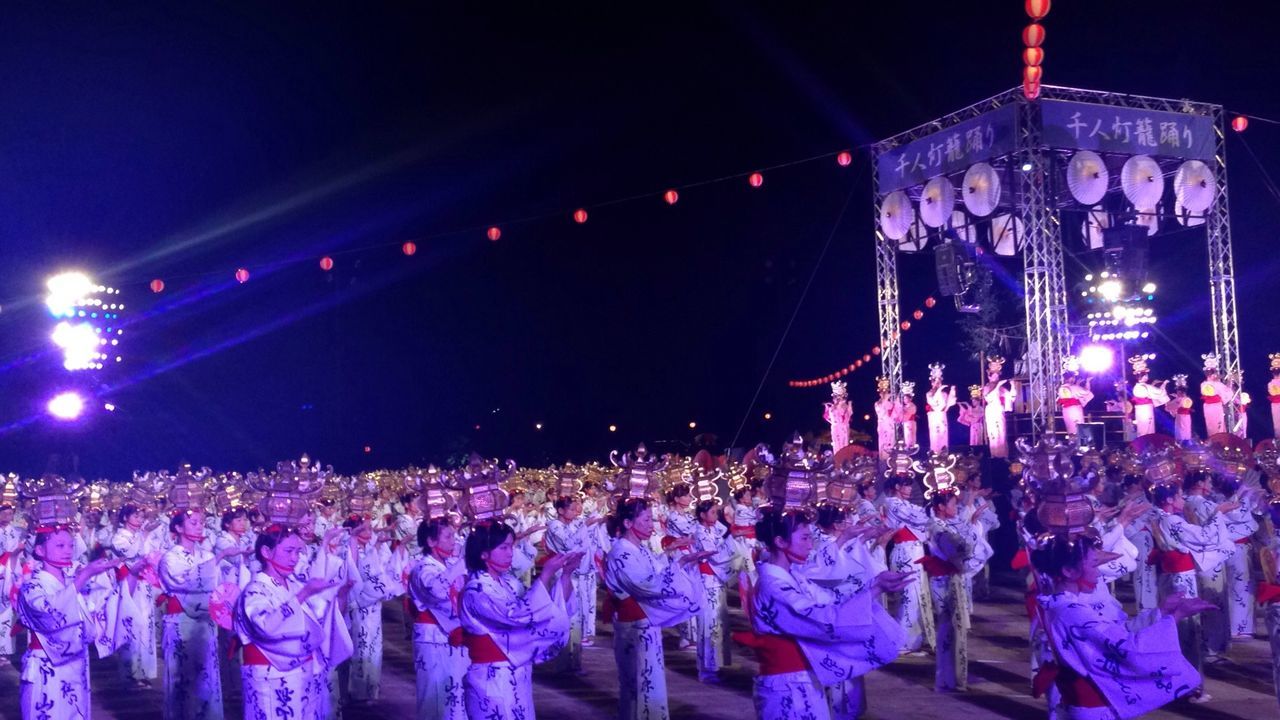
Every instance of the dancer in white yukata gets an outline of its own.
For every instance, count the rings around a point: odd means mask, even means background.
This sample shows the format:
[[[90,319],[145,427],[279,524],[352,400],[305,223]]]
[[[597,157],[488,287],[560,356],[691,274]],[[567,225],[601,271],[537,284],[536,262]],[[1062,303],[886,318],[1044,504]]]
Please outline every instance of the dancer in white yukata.
[[[901,385],[901,393],[899,399],[899,420],[901,427],[901,438],[907,444],[913,446],[918,445],[919,438],[918,431],[918,410],[914,397],[915,383],[911,381],[904,381]]]
[[[1005,413],[1012,411],[1014,396],[1009,380],[1000,379],[1005,359],[1000,356],[988,356],[987,361],[987,383],[982,387],[984,408],[984,427],[991,457],[1004,458],[1009,457]]]
[[[291,524],[300,521],[293,513],[305,511],[306,505],[301,502],[283,514],[267,516],[272,523],[256,536],[255,557],[261,568],[236,598],[233,625],[243,649],[241,675],[244,718],[292,718],[321,720],[329,715],[331,698],[327,680],[330,665],[343,662],[354,649],[340,607],[346,587],[318,576],[304,582],[293,573],[307,546]]]
[[[1273,437],[1280,440],[1280,353],[1272,353],[1268,355],[1271,378],[1266,387],[1273,427]]]
[[[911,500],[915,485],[914,475],[909,470],[891,475],[886,486],[886,496],[883,507],[885,524],[894,531],[888,555],[889,570],[914,576],[916,580],[890,595],[890,610],[904,631],[904,651],[911,655],[923,656],[925,645],[933,646],[935,641],[932,608],[925,568],[918,562],[924,555],[924,543],[928,538],[931,522],[924,509]]]
[[[1207,437],[1228,432],[1225,414],[1226,405],[1235,402],[1235,390],[1220,380],[1220,361],[1215,353],[1202,354],[1205,378],[1200,387]]]
[[[726,586],[734,558],[733,544],[726,528],[718,522],[719,500],[712,499],[699,502],[693,511],[697,521],[690,552],[697,553],[710,552],[710,556],[698,564],[698,578],[705,594],[702,609],[693,619],[696,635],[699,681],[705,684],[720,684],[719,670],[731,663],[728,630],[728,602]]]
[[[1193,403],[1187,392],[1187,382],[1188,376],[1184,374],[1175,374],[1172,379],[1174,384],[1174,393],[1165,405],[1165,409],[1174,419],[1174,439],[1180,443],[1192,440],[1192,425]]]
[[[664,536],[660,542],[661,549],[671,557],[678,557],[688,553],[693,544],[697,521],[693,514],[694,500],[690,484],[683,482],[678,482],[666,493],[667,517],[663,528]],[[698,629],[695,617],[676,626],[679,637],[678,650],[696,652],[698,640]],[[736,558],[736,542],[731,538],[731,545],[734,549]],[[733,522],[731,516],[727,522]],[[612,539],[608,543],[611,548]],[[606,527],[605,531],[606,537],[608,532]]]
[[[925,404],[929,436],[930,452],[941,452],[949,446],[948,410],[956,405],[956,389],[954,385],[943,385],[944,363],[931,363],[930,368],[930,388],[925,395]]]
[[[466,541],[466,563],[468,575],[460,597],[459,611],[463,640],[471,661],[464,680],[467,717],[497,720],[534,720],[532,664],[554,659],[563,649],[568,639],[573,588],[571,572],[563,572],[583,559],[576,552],[551,557],[528,589],[510,572],[515,540],[508,524],[485,519],[474,526]]]
[[[343,523],[352,532],[346,549],[347,577],[355,583],[350,592],[347,612],[351,636],[355,649],[347,665],[347,679],[346,688],[350,702],[360,703],[376,700],[380,694],[383,647],[382,603],[402,595],[405,591],[402,579],[393,566],[388,537],[381,531],[375,534],[368,522],[354,515]]]
[[[204,514],[194,505],[173,514],[169,526],[178,542],[161,557],[159,573],[166,599],[163,636],[164,656],[164,720],[221,720],[223,709],[216,626],[209,614],[210,597],[218,582],[220,563],[231,555],[248,553],[249,548],[228,548],[213,554],[205,546]]]
[[[847,397],[847,386],[842,380],[831,383],[832,397],[830,401],[824,404],[823,417],[830,425],[833,452],[837,453],[849,444],[850,429],[849,424],[852,414],[852,406]]]
[[[3,487],[4,496],[0,496],[0,656],[11,655],[14,651],[13,635],[14,611],[12,600],[20,579],[21,567],[20,562],[22,543],[25,534],[13,522],[16,506],[17,489],[15,476],[9,476],[8,480],[0,477],[0,483]]]
[[[913,576],[885,571],[860,588],[848,583],[824,587],[806,577],[803,570],[813,550],[812,526],[808,514],[771,508],[764,511],[758,523],[758,535],[766,549],[758,581],[745,602],[754,633],[735,636],[755,650],[761,668],[752,690],[758,720],[793,718],[801,720],[826,720],[832,716],[823,688],[844,685],[897,658],[903,642],[901,627],[872,599],[879,591],[896,592],[911,581]]]
[[[594,559],[596,525],[605,521],[603,517],[587,520],[581,517],[581,503],[577,498],[563,494],[554,501],[557,517],[548,523],[545,542],[549,555],[576,554],[582,558],[578,565],[565,571],[571,576],[574,599],[569,640],[566,650],[567,670],[582,674],[582,648],[588,622],[594,625],[596,616],[597,577]]]
[[[1228,562],[1235,552],[1234,538],[1228,523],[1228,514],[1224,511],[1220,519],[1224,529],[1220,536],[1222,553],[1220,561],[1213,564],[1197,564],[1195,576],[1198,584],[1198,596],[1212,604],[1215,608],[1199,615],[1203,636],[1206,662],[1215,663],[1223,661],[1229,646],[1230,634],[1226,580]],[[1184,506],[1183,516],[1195,526],[1204,527],[1214,527],[1219,503],[1210,497],[1213,478],[1208,471],[1198,470],[1187,473],[1183,482]],[[1238,504],[1234,511],[1240,511]]]
[[[140,507],[130,504],[122,507],[118,514],[118,528],[112,536],[111,546],[120,563],[117,569],[118,589],[113,601],[117,603],[116,644],[121,678],[139,688],[147,688],[157,676],[157,664],[155,622],[155,596],[159,580],[156,569],[161,555],[160,549],[154,545],[152,532],[159,522],[147,519]]]
[[[1166,391],[1167,381],[1150,382],[1150,372],[1146,357],[1139,355],[1128,359],[1134,375],[1134,384],[1132,392],[1133,415],[1136,437],[1156,433],[1155,408],[1158,406],[1163,408],[1170,399]]]
[[[1259,529],[1258,515],[1266,513],[1266,507],[1253,492],[1241,492],[1241,484],[1237,478],[1214,476],[1213,481],[1216,496],[1231,499],[1239,499],[1241,506],[1224,514],[1229,535],[1234,545],[1234,550],[1226,563],[1224,580],[1227,618],[1231,639],[1252,640],[1255,627],[1254,608],[1255,595],[1252,574],[1253,536]]]
[[[877,377],[876,382],[878,398],[873,407],[876,415],[877,427],[878,450],[881,460],[886,460],[893,449],[898,438],[898,426],[901,421],[900,408],[899,403],[890,396],[890,380],[886,377]]]
[[[968,444],[972,447],[984,446],[986,442],[985,419],[985,407],[983,401],[982,385],[973,385],[969,386],[970,401],[958,403],[959,411],[956,421],[969,428]]]
[[[450,643],[450,636],[460,629],[457,601],[465,580],[465,562],[456,557],[457,536],[447,518],[432,518],[421,522],[417,531],[417,541],[422,550],[422,557],[409,573],[408,591],[416,613],[414,629],[414,659],[417,693],[417,720],[463,720],[467,717],[463,682],[470,660],[464,645]]]
[[[691,552],[673,560],[655,554],[647,547],[654,530],[648,500],[632,497],[621,501],[610,520],[611,532],[616,539],[605,561],[604,583],[613,608],[614,645],[619,681],[619,720],[662,720],[668,717],[665,665],[662,644],[662,628],[674,626],[695,616],[702,609],[704,589],[694,579],[698,564],[712,556],[712,551]]]
[[[1057,403],[1063,419],[1065,431],[1068,435],[1075,435],[1078,430],[1078,425],[1084,421],[1084,409],[1095,396],[1090,387],[1092,378],[1087,378],[1082,384],[1079,369],[1079,360],[1074,356],[1069,356],[1063,359],[1063,380],[1058,389]]]
[[[932,521],[929,528],[929,554],[919,560],[929,577],[936,637],[935,692],[966,691],[968,686],[967,639],[972,609],[971,580],[992,556],[991,547],[985,540],[979,514],[986,499],[979,499],[975,507],[967,507],[963,518],[959,507],[958,489],[949,483],[944,473],[932,473],[936,483],[928,501]]]

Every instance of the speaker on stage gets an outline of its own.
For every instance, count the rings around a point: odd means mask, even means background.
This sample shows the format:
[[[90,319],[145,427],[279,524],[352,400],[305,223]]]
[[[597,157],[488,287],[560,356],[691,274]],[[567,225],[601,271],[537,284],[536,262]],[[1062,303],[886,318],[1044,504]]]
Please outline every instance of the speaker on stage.
[[[947,242],[936,246],[934,251],[937,280],[940,294],[947,297],[962,294],[966,288],[962,276],[961,265],[964,258],[954,243]]]
[[[1084,448],[1102,450],[1106,447],[1104,423],[1098,422],[1085,422],[1077,424],[1077,438],[1080,446]]]

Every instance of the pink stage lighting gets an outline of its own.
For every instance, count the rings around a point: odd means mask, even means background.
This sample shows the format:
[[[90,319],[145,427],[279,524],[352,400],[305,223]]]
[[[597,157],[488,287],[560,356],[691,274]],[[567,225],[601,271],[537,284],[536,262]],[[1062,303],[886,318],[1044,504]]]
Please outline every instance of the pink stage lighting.
[[[63,392],[51,399],[47,406],[48,412],[57,419],[65,421],[72,421],[78,419],[84,410],[85,406],[84,399],[78,394],[74,392]]]
[[[1114,356],[1112,350],[1104,345],[1087,345],[1081,349],[1079,356],[1081,368],[1089,374],[1099,374],[1107,371],[1113,366]]]

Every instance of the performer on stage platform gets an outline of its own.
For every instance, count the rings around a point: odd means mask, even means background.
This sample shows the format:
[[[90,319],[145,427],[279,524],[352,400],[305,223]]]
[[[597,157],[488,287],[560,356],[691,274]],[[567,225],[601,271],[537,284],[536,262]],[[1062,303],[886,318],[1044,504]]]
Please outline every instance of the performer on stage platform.
[[[1269,358],[1271,378],[1267,385],[1267,391],[1273,427],[1273,437],[1280,439],[1280,353],[1270,353]]]
[[[1005,360],[1002,356],[994,355],[987,358],[987,382],[983,388],[985,415],[985,428],[991,457],[1005,458],[1009,456],[1008,449],[1005,413],[1012,411],[1014,398],[1009,381],[1000,379]]]
[[[1063,383],[1059,386],[1057,403],[1063,418],[1065,432],[1069,435],[1076,435],[1078,424],[1084,421],[1084,409],[1095,396],[1090,387],[1092,378],[1088,378],[1082,383],[1080,378],[1078,357],[1069,356],[1063,359]]]
[[[1235,398],[1236,422],[1232,429],[1233,434],[1243,439],[1248,439],[1248,411],[1251,400],[1250,394],[1243,389],[1243,382],[1238,372],[1232,380],[1232,385],[1238,389]]]
[[[1220,361],[1215,353],[1203,354],[1205,379],[1201,386],[1201,398],[1204,405],[1203,410],[1206,426],[1206,437],[1228,432],[1225,416],[1225,404],[1235,402],[1235,390],[1220,380]]]
[[[901,394],[899,398],[899,416],[902,438],[908,446],[918,446],[918,411],[914,397],[915,383],[911,381],[904,381],[901,385]]]
[[[986,445],[985,416],[985,409],[983,399],[982,385],[970,385],[969,389],[970,401],[959,403],[960,411],[957,420],[969,428],[968,445],[975,447]]]
[[[1134,384],[1132,392],[1133,413],[1136,437],[1140,437],[1156,432],[1156,427],[1154,410],[1157,405],[1162,407],[1170,400],[1165,388],[1168,381],[1150,382],[1150,373],[1146,357],[1139,355],[1128,359],[1134,375]]]
[[[925,396],[927,420],[931,452],[941,452],[949,446],[949,431],[947,414],[950,408],[956,405],[956,389],[954,385],[943,385],[943,372],[945,365],[941,363],[931,363],[930,368],[930,388]]]
[[[606,558],[604,580],[613,610],[614,647],[619,683],[619,720],[642,720],[668,717],[665,666],[662,644],[662,629],[676,625],[701,613],[703,589],[693,578],[699,564],[714,555],[713,551],[691,552],[673,561],[653,553],[647,545],[654,528],[648,500],[632,496],[621,501],[610,521],[611,533],[616,539]]]
[[[888,377],[877,377],[876,384],[879,398],[874,405],[877,422],[877,429],[878,449],[881,460],[886,460],[893,448],[898,436],[898,425],[901,420],[899,404],[890,395],[890,381]]]
[[[830,424],[833,452],[837,453],[849,444],[850,421],[852,414],[852,406],[848,399],[846,382],[840,381],[831,383],[832,397],[830,401],[824,404],[823,418]]]
[[[1172,377],[1175,389],[1173,396],[1165,405],[1165,410],[1174,417],[1174,438],[1180,443],[1188,441],[1192,438],[1192,417],[1193,402],[1187,392],[1187,382],[1188,376],[1184,374],[1177,374]]]

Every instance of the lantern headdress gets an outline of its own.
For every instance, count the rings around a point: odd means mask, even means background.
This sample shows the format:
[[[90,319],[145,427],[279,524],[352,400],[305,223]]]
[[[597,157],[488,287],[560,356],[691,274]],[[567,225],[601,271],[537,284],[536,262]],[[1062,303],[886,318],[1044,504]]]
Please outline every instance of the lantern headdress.
[[[1201,354],[1203,362],[1203,371],[1207,374],[1212,373],[1217,374],[1220,369],[1220,362],[1216,353]]]
[[[837,506],[846,510],[854,508],[859,502],[861,489],[876,482],[878,478],[877,466],[878,462],[874,454],[852,456],[831,471],[829,480],[825,488],[820,488],[820,502]]]
[[[516,471],[518,465],[512,460],[503,461],[483,459],[473,453],[467,465],[453,473],[453,485],[461,491],[460,502],[463,514],[472,522],[501,517],[508,505],[510,499],[502,484]]]
[[[230,472],[211,477],[207,483],[212,494],[215,507],[222,513],[235,509],[246,508],[250,506],[249,499],[246,495],[247,481],[239,472]]]
[[[819,488],[825,486],[830,477],[830,457],[806,451],[803,439],[797,435],[791,442],[785,445],[782,453],[776,458],[763,446],[757,447],[757,457],[771,469],[764,486],[772,507],[787,511],[808,509],[817,501]]]
[[[19,503],[19,477],[13,473],[4,476],[0,476],[0,509],[16,509]]]
[[[204,512],[208,501],[208,495],[205,489],[205,481],[211,474],[211,470],[207,467],[194,471],[189,463],[184,463],[173,477],[167,489],[168,508],[172,512],[193,511]]]
[[[274,473],[250,473],[245,477],[248,485],[263,495],[257,507],[268,523],[294,528],[310,513],[313,501],[319,497],[325,485],[333,476],[332,467],[322,468],[318,462],[313,462],[306,454],[297,461],[283,461],[278,463]]]
[[[1268,355],[1269,361],[1269,370],[1273,371],[1280,371],[1280,353],[1272,353]]]
[[[634,452],[623,453],[620,458],[616,450],[611,452],[609,457],[611,464],[619,469],[615,482],[614,494],[617,502],[631,497],[640,498],[648,498],[660,480],[658,476],[666,468],[667,460],[655,458],[649,454],[642,442]]]
[[[1073,355],[1069,355],[1062,358],[1062,371],[1064,375],[1069,375],[1074,376],[1079,374],[1080,366],[1079,358]]]
[[[1170,445],[1144,453],[1140,458],[1141,469],[1144,480],[1150,485],[1168,484],[1173,485],[1181,485],[1183,473],[1179,463],[1178,452]]]
[[[904,381],[901,385],[901,395],[908,397],[913,396],[915,391],[915,381]]]
[[[951,495],[958,494],[958,481],[955,469],[958,463],[958,456],[946,451],[929,453],[926,462],[916,461],[912,464],[916,472],[922,473],[925,486],[925,497],[930,499],[939,495]]]
[[[1081,535],[1093,534],[1092,526],[1094,511],[1091,503],[1085,494],[1092,483],[1092,476],[1083,476],[1075,472],[1072,457],[1075,447],[1046,437],[1034,444],[1022,437],[1016,443],[1023,465],[1024,481],[1037,498],[1036,517],[1049,534],[1073,539]]]
[[[342,490],[346,504],[347,513],[352,516],[356,516],[363,520],[369,520],[374,507],[378,502],[381,489],[378,476],[372,473],[363,473],[355,476],[339,476],[336,481]]]
[[[999,374],[1001,372],[1006,361],[1001,355],[992,355],[987,357],[987,372]]]
[[[1175,389],[1186,390],[1188,386],[1188,374],[1175,374],[1172,379]]]
[[[30,525],[36,534],[47,533],[62,529],[76,529],[76,500],[82,488],[82,482],[67,479],[52,473],[47,473],[38,479],[20,480],[18,488],[21,502],[26,506]]]
[[[981,385],[974,385],[970,385],[968,389],[969,389],[970,398],[975,400],[983,398],[983,389]]]
[[[847,399],[847,384],[843,381],[836,381],[831,383],[832,397],[838,400],[843,399]]]
[[[1146,357],[1142,355],[1137,355],[1130,358],[1128,361],[1131,366],[1133,373],[1137,376],[1147,375],[1150,372]]]
[[[405,490],[416,496],[416,502],[426,519],[438,519],[446,517],[451,513],[458,511],[457,501],[449,485],[450,477],[433,465],[429,465],[425,470],[411,467],[404,472],[402,482]]]
[[[943,378],[943,372],[945,368],[945,364],[936,362],[929,365],[930,370],[930,374],[929,376],[931,381],[941,381]]]
[[[886,462],[887,467],[884,473],[886,478],[900,476],[915,476],[915,461],[914,457],[919,448],[915,445],[907,445],[903,440],[898,440],[888,454]]]
[[[888,393],[891,387],[889,378],[884,376],[878,376],[876,379],[876,386],[877,392],[881,394]]]

